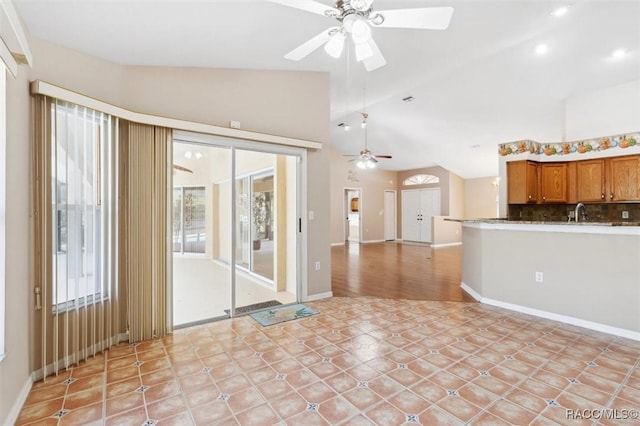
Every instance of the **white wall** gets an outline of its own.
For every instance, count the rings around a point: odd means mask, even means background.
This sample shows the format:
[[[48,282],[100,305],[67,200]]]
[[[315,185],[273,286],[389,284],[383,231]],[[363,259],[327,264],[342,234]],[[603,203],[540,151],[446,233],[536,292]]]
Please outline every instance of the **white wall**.
[[[565,100],[565,136],[564,141],[570,142],[579,140],[640,131],[640,79],[628,83],[576,96],[570,97]],[[561,142],[559,141],[539,141],[543,142]]]

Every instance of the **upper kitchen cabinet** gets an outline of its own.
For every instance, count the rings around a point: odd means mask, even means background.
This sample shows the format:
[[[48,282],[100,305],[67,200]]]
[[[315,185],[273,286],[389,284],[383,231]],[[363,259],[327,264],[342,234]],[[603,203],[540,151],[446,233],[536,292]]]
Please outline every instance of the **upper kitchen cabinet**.
[[[620,201],[640,201],[640,155],[633,155],[629,156],[608,158],[609,172],[608,187],[608,200],[613,202]]]
[[[507,162],[507,173],[508,201],[509,204],[524,204],[537,202],[537,163],[527,160],[522,161]]]
[[[605,159],[597,159],[593,160],[576,161],[576,193],[578,202],[600,202],[606,200],[606,189],[605,185],[606,179],[606,163]]]
[[[564,203],[568,202],[568,167],[567,163],[544,163],[539,164],[540,174],[540,198],[542,203]]]

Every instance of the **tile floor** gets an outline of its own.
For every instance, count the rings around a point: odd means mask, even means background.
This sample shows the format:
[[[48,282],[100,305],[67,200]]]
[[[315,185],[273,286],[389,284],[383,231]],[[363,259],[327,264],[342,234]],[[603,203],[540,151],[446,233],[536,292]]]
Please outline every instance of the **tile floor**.
[[[484,425],[624,424],[633,422],[640,406],[640,342],[630,340],[475,303],[412,301],[365,298],[335,298],[306,304],[322,312],[318,315],[264,328],[247,316],[179,330],[172,336],[135,345],[122,344],[91,360],[34,385],[17,424],[68,425],[104,424],[109,425],[252,425],[398,425],[402,424],[449,425],[467,424]],[[614,419],[593,419],[601,412]]]

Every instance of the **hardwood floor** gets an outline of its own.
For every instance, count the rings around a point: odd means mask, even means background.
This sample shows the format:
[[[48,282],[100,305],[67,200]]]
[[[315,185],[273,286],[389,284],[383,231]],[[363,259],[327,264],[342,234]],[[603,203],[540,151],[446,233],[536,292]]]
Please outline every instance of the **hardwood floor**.
[[[446,247],[434,249],[424,245],[391,242],[362,244],[352,243],[332,247],[332,287],[333,295],[339,297],[349,297],[366,296],[397,299],[452,301],[474,302],[474,299],[460,289],[462,262],[462,250],[460,246]]]

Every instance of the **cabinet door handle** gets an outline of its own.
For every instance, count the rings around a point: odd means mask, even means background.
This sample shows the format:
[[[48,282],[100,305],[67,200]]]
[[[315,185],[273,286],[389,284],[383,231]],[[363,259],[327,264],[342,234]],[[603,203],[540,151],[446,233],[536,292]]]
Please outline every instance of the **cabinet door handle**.
[[[613,200],[614,196],[614,194],[612,193],[610,193],[610,200]]]
[[[601,194],[601,199],[604,200],[606,199],[604,198],[606,198],[604,193]]]
[[[532,196],[530,195],[528,195],[528,199],[531,200],[532,198]]]
[[[544,201],[546,201],[546,196],[543,196],[542,199]]]

